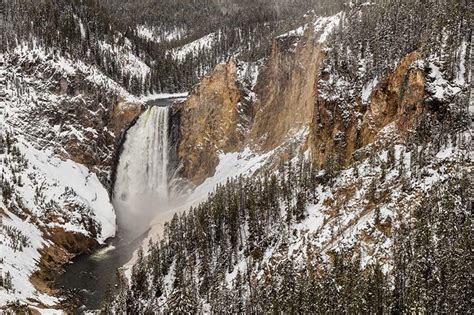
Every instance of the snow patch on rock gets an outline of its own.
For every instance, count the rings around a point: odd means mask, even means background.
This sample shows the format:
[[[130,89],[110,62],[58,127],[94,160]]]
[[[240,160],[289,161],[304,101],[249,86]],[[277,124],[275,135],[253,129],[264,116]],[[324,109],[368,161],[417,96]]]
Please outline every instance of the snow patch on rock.
[[[364,86],[362,90],[362,102],[365,104],[367,104],[374,88],[378,85],[379,81],[378,82],[378,77],[375,77],[375,78],[365,85]]]

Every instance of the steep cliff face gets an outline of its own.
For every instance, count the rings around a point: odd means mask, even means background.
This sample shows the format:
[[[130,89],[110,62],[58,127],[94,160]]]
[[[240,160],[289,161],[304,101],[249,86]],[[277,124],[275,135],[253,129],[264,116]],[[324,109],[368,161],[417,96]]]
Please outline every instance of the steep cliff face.
[[[177,156],[181,166],[178,174],[196,184],[200,184],[206,178],[213,175],[218,162],[219,153],[238,152],[248,145],[255,152],[264,153],[272,150],[291,140],[310,124],[317,92],[316,85],[319,75],[319,68],[324,56],[319,39],[320,33],[308,31],[304,36],[283,36],[274,40],[270,57],[260,66],[251,66],[233,61],[217,66],[211,75],[203,79],[186,101],[175,107],[174,111],[180,117]]]
[[[47,89],[43,91],[43,98],[39,98],[36,104],[42,106],[29,106],[22,115],[30,121],[35,122],[36,126],[25,130],[29,135],[38,139],[38,145],[43,145],[54,150],[56,154],[65,159],[69,159],[86,166],[97,174],[102,183],[107,186],[115,152],[123,132],[132,121],[144,110],[144,105],[138,102],[127,101],[115,91],[98,86],[96,82],[88,80],[87,74],[79,71],[72,73],[65,73],[46,67],[41,64],[35,66],[26,61],[18,65],[23,73],[28,73],[27,68],[31,68],[41,72],[43,76],[50,76]],[[52,93],[58,101],[48,102],[48,93]],[[14,122],[19,126],[23,121],[18,120]]]
[[[319,68],[324,57],[319,40],[319,36],[317,32],[308,31],[302,38],[295,36],[285,36],[274,40],[271,54],[259,76],[255,91],[258,97],[254,105],[255,115],[249,141],[261,151],[267,151],[275,148],[283,143],[309,124],[314,111],[314,105],[317,94],[316,84],[319,79]]]
[[[253,91],[257,96],[242,111],[243,89],[238,83],[235,62],[219,65],[211,76],[205,78],[188,99],[178,107],[181,116],[179,144],[177,157],[182,166],[180,175],[199,185],[205,178],[212,175],[219,161],[218,156],[220,152],[238,152],[247,145],[257,152],[263,153],[282,147],[278,154],[288,157],[289,153],[284,150],[285,145],[299,133],[307,134],[306,143],[298,145],[300,150],[309,149],[317,166],[323,168],[335,166],[344,167],[354,161],[353,155],[356,150],[373,142],[377,132],[396,120],[397,130],[404,135],[411,129],[418,115],[422,113],[425,94],[425,71],[415,66],[421,55],[415,51],[403,58],[392,72],[377,80],[365,101],[360,96],[351,100],[340,98],[326,98],[320,91],[320,85],[331,78],[322,67],[325,56],[319,32],[310,30],[303,37],[287,36],[275,39],[271,55],[262,67]],[[246,128],[240,128],[247,121]]]
[[[423,110],[423,102],[425,94],[425,75],[422,70],[412,66],[421,56],[415,52],[408,55],[400,61],[395,70],[384,78],[375,86],[369,96],[368,104],[364,104],[361,98],[350,101],[338,99],[333,100],[320,97],[316,98],[315,109],[309,139],[309,143],[313,156],[314,161],[319,167],[348,166],[353,160],[353,154],[356,150],[373,142],[375,137],[379,131],[395,120],[398,132],[406,135],[407,131],[411,129],[417,117]]]
[[[204,78],[185,102],[179,104],[174,108],[175,114],[179,112],[180,122],[179,135],[179,143],[177,149],[179,159],[181,163],[180,175],[196,184],[200,184],[206,178],[212,175],[219,161],[218,156],[219,152],[240,151],[246,133],[249,114],[248,110],[242,101],[242,92],[237,83],[237,67],[234,61],[228,62],[230,63],[218,65],[212,74]]]
[[[421,113],[423,109],[423,102],[425,94],[425,75],[422,69],[412,67],[416,61],[420,60],[420,54],[415,52],[408,55],[401,60],[393,73],[389,74],[382,83],[376,86],[370,98],[370,104],[367,111],[364,115],[362,127],[362,145],[369,143],[373,140],[374,135],[382,128],[393,121],[397,121],[397,125],[398,131],[405,133],[412,128],[417,115]]]

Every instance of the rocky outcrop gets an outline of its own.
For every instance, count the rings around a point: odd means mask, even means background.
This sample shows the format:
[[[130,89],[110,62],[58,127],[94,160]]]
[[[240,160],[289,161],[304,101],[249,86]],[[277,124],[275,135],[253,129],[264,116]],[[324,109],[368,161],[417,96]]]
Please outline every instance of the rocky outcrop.
[[[309,145],[311,149],[314,161],[320,168],[344,167],[349,165],[353,159],[353,155],[356,150],[372,142],[379,131],[390,123],[395,122],[398,130],[401,134],[405,134],[413,125],[417,117],[423,111],[425,80],[423,71],[410,66],[421,57],[415,51],[402,59],[394,71],[381,81],[374,89],[369,99],[369,103],[365,106],[359,98],[349,106],[344,104],[345,100],[327,100],[323,98],[317,98],[309,139]]]
[[[423,70],[412,66],[420,57],[416,51],[402,59],[394,71],[381,78],[365,105],[359,97],[349,100],[342,98],[325,98],[321,93],[320,85],[331,77],[322,67],[325,55],[318,33],[308,29],[303,36],[285,36],[274,40],[271,54],[263,66],[253,89],[257,96],[242,112],[243,90],[238,81],[235,61],[219,65],[211,75],[205,78],[186,101],[175,108],[175,118],[179,113],[179,135],[174,138],[177,144],[176,157],[181,166],[179,175],[198,185],[206,178],[213,175],[220,152],[236,152],[249,145],[255,152],[268,152],[276,148],[282,148],[278,154],[287,157],[296,152],[285,153],[285,144],[298,134],[309,130],[306,143],[300,144],[298,148],[311,150],[315,164],[322,168],[343,167],[350,165],[356,150],[372,142],[381,129],[396,120],[397,130],[404,134],[410,129],[423,109],[425,78]],[[247,128],[240,128],[245,121]],[[287,150],[294,151],[293,147]]]
[[[290,36],[275,39],[270,56],[259,77],[255,90],[258,96],[255,106],[255,113],[254,122],[251,132],[250,141],[258,150],[267,151],[278,147],[294,134],[310,123],[314,109],[314,105],[317,94],[316,84],[319,79],[319,71],[324,54],[321,50],[321,45],[318,41],[318,35],[308,31],[302,38]]]
[[[141,104],[137,103],[133,103],[127,102],[120,97],[113,105],[110,120],[107,121],[107,126],[116,136],[120,136],[129,125],[144,111],[145,107]]]
[[[119,149],[121,139],[129,125],[143,112],[144,108],[143,104],[139,103],[126,102],[123,98],[109,93],[88,93],[86,89],[79,99],[65,102],[63,107],[66,111],[76,113],[73,117],[62,115],[61,109],[57,115],[59,116],[58,121],[65,130],[78,130],[80,134],[68,132],[63,142],[66,153],[57,152],[59,155],[84,165],[96,173],[101,181],[106,187],[110,188],[109,178],[111,173],[115,156]],[[49,122],[54,125],[53,121]]]
[[[307,32],[303,39],[291,36],[274,39],[271,55],[263,68],[251,93],[256,93],[257,98],[248,97],[248,86],[238,78],[236,61],[232,61],[217,66],[213,73],[207,77],[196,87],[187,100],[174,108],[174,120],[180,124],[176,157],[180,162],[179,175],[197,185],[203,182],[205,178],[212,176],[219,161],[218,156],[220,152],[237,152],[247,145],[257,152],[265,152],[280,146],[295,133],[310,124],[316,95],[316,84],[322,59],[321,46],[317,41],[317,35]]]
[[[32,275],[32,282],[39,291],[44,293],[51,294],[54,282],[63,271],[62,266],[70,261],[74,257],[81,254],[89,253],[99,245],[96,240],[80,233],[70,232],[58,227],[49,230],[45,231],[46,235],[45,239],[49,240],[51,245],[40,250],[41,254],[41,259],[39,265],[39,270]]]
[[[394,72],[389,75],[373,92],[370,99],[370,104],[364,116],[361,135],[362,137],[362,144],[366,144],[372,141],[375,133],[388,124],[395,120],[397,121],[397,126],[400,132],[406,132],[412,127],[417,114],[421,113],[424,96],[425,79],[423,71],[419,69],[409,67],[421,57],[417,52],[413,52],[401,60]]]
[[[144,110],[143,104],[136,102],[127,102],[113,90],[109,90],[88,80],[85,74],[78,72],[71,75],[67,75],[49,68],[44,68],[41,72],[43,76],[49,78],[47,89],[44,93],[55,93],[59,102],[45,102],[39,106],[33,106],[28,109],[26,115],[34,128],[20,127],[26,129],[30,135],[37,139],[38,144],[50,148],[59,156],[65,159],[70,159],[86,166],[97,174],[102,183],[106,186],[110,186],[109,178],[113,163],[114,156],[119,146],[123,133],[134,119]],[[21,64],[23,71],[28,74],[28,69],[42,66],[41,64],[33,66],[29,64]]]
[[[241,105],[242,95],[237,83],[237,69],[234,60],[229,63],[218,65],[212,74],[204,78],[200,84],[194,90],[186,101],[175,106],[173,110],[172,117],[179,115],[179,142],[177,146],[177,155],[181,165],[179,171],[180,175],[195,184],[200,184],[208,177],[213,174],[214,170],[218,163],[218,156],[219,152],[237,151],[241,148],[246,134],[244,126],[247,120],[245,118],[246,114]]]

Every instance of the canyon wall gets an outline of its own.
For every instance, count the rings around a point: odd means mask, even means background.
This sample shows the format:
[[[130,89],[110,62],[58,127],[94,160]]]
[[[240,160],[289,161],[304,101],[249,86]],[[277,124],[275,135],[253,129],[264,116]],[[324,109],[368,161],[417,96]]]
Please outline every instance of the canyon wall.
[[[353,160],[353,154],[358,149],[372,143],[378,132],[390,123],[395,122],[398,130],[401,134],[405,134],[413,125],[417,117],[423,110],[425,80],[423,70],[409,67],[420,58],[419,53],[413,52],[402,59],[393,72],[386,75],[373,89],[367,104],[363,104],[361,97],[349,101],[344,99],[329,100],[319,97],[315,103],[309,138],[309,144],[315,164],[322,168],[335,166],[344,167],[350,165]]]
[[[309,29],[301,36],[282,36],[274,40],[271,54],[260,68],[258,79],[252,89],[256,96],[246,106],[242,106],[244,90],[237,74],[235,60],[220,65],[193,90],[188,99],[174,108],[175,115],[180,116],[179,131],[175,136],[175,155],[180,167],[178,174],[197,185],[214,173],[220,153],[238,152],[247,146],[257,153],[263,153],[278,149],[277,160],[297,154],[294,146],[287,145],[298,134],[304,134],[306,140],[298,145],[298,151],[310,150],[315,164],[319,167],[345,167],[351,163],[356,150],[372,142],[379,131],[395,120],[399,131],[404,134],[412,127],[417,117],[423,110],[425,79],[423,70],[412,66],[420,57],[416,51],[402,59],[393,71],[382,76],[364,104],[360,96],[352,98],[325,98],[320,87],[331,76],[323,70],[325,55],[319,32]]]
[[[202,183],[206,177],[212,176],[219,161],[219,153],[238,152],[247,146],[257,153],[264,153],[280,146],[310,124],[316,95],[316,83],[322,58],[321,45],[317,41],[317,34],[308,31],[303,38],[291,36],[280,37],[274,40],[271,55],[261,68],[256,82],[250,85],[239,74],[239,68],[246,68],[246,65],[238,64],[232,60],[225,64],[221,64],[192,91],[189,98],[182,103],[174,106],[175,117],[179,116],[179,134],[175,154],[180,164],[178,174],[196,185]]]
[[[290,139],[298,132],[309,125],[314,111],[314,106],[317,95],[317,83],[319,79],[321,63],[324,57],[319,41],[319,35],[308,30],[302,38],[295,36],[286,36],[275,39],[272,48],[272,52],[261,72],[254,90],[258,96],[254,106],[255,116],[249,140],[258,151],[269,151],[283,144],[286,140]]]
[[[16,268],[6,271],[22,270],[14,276],[15,285],[29,289],[9,293],[5,299],[22,299],[35,290],[31,284],[40,292],[52,294],[52,282],[61,271],[61,266],[73,257],[82,253],[88,253],[116,233],[115,213],[106,188],[111,188],[110,177],[114,162],[118,157],[122,138],[127,128],[144,109],[144,105],[95,68],[54,55],[50,55],[39,48],[35,50],[22,50],[0,55],[0,66],[2,90],[0,94],[0,157],[3,161],[0,203],[0,218],[5,226],[14,230],[25,239],[23,248],[18,248],[14,239],[7,238],[0,246],[4,264]]]
[[[247,118],[249,114],[242,102],[242,92],[237,85],[237,69],[234,60],[224,64],[218,65],[212,74],[206,77],[202,81],[192,92],[187,100],[174,106],[172,117],[179,117],[179,138],[175,154],[180,162],[180,168],[179,175],[189,180],[195,184],[200,184],[213,173],[218,163],[218,152],[227,152],[240,150],[245,139]]]

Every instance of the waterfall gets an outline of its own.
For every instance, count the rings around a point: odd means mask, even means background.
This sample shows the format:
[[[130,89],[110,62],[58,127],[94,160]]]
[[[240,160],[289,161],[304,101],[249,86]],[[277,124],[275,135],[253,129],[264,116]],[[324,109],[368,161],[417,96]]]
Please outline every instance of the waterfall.
[[[119,227],[123,231],[127,232],[132,236],[137,236],[146,230],[152,218],[161,210],[165,210],[168,206],[168,161],[169,157],[168,130],[169,124],[168,107],[152,106],[141,115],[134,126],[129,129],[122,151],[118,165],[114,193],[113,203],[117,213]]]

